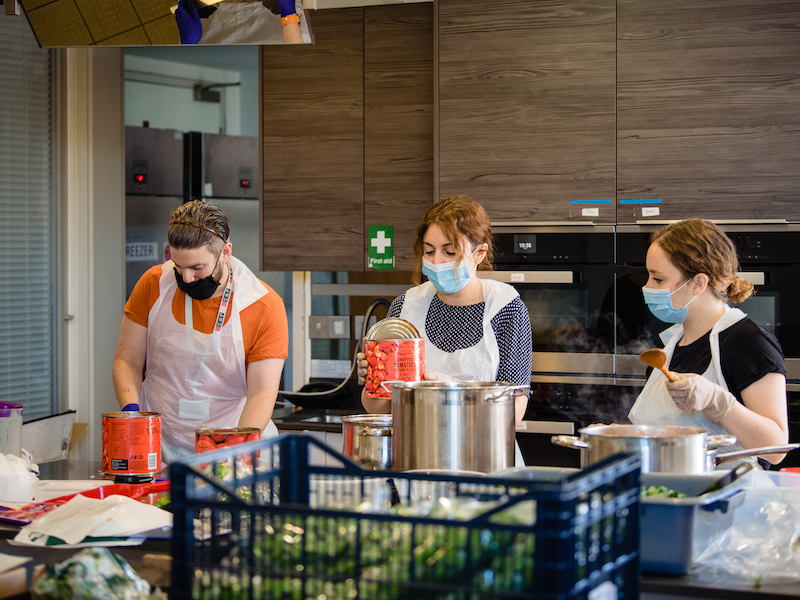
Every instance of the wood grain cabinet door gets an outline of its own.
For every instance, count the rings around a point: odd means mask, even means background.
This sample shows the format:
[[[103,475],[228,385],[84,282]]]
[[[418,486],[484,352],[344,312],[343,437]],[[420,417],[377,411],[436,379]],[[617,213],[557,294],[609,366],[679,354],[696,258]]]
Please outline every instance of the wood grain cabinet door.
[[[316,37],[315,45],[261,46],[261,64],[262,200],[261,204],[262,270],[362,271],[365,267],[363,202],[364,193],[363,114],[363,8],[314,11],[311,21]]]
[[[643,218],[643,209],[657,219],[678,219],[693,216],[715,219],[799,219],[800,212],[800,3],[786,0],[727,2],[711,0],[678,0],[656,3],[649,0],[618,0],[618,221],[629,224]],[[662,201],[641,204],[641,199]]]
[[[472,0],[438,0],[438,55],[439,197],[467,194],[484,203],[493,222],[568,221],[585,220],[604,223],[615,222],[615,0],[508,0],[491,4]]]
[[[395,270],[412,271],[415,266],[412,245],[418,223],[434,201],[433,168],[433,98],[434,86],[433,63],[433,3],[364,8],[364,208],[365,232],[369,226],[392,225],[394,236]]]

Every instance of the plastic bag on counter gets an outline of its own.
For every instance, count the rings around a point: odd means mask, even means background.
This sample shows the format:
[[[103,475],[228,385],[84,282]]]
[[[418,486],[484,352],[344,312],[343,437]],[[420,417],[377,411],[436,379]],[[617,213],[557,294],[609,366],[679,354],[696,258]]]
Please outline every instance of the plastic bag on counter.
[[[757,589],[763,584],[779,584],[800,581],[800,475],[773,471],[750,472],[743,503],[735,509],[731,527],[712,540],[694,561],[690,573],[704,580],[726,582],[735,581],[752,584]]]
[[[37,475],[39,471],[38,465],[32,462],[32,456],[23,449],[21,457],[11,454],[0,454],[0,501],[11,503],[27,503],[33,500],[33,488],[38,480]]]
[[[151,586],[147,581],[140,577],[125,559],[105,548],[88,548],[57,564],[49,566],[34,582],[32,590],[34,598],[45,600],[69,600],[74,599],[93,600],[166,600],[166,596],[158,589],[151,594]]]

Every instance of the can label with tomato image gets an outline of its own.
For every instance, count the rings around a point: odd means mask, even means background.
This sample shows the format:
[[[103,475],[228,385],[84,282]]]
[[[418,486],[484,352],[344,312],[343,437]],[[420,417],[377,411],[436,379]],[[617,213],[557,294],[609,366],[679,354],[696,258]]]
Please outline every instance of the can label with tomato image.
[[[102,449],[101,470],[105,475],[149,477],[161,472],[161,413],[149,412],[116,412],[102,414],[101,432],[102,436]]]
[[[367,364],[367,373],[365,381],[366,396],[374,398],[390,398],[392,393],[380,384],[384,382],[399,381],[422,381],[425,372],[424,349],[424,341],[421,337],[411,339],[383,340],[365,340],[364,345]],[[386,388],[392,387],[387,383]]]

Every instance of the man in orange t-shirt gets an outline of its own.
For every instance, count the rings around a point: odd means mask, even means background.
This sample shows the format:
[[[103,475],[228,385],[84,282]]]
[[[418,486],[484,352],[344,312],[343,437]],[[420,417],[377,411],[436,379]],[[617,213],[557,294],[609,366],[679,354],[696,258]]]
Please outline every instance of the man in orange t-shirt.
[[[193,200],[172,212],[167,233],[172,259],[165,263],[151,268],[138,281],[125,307],[113,369],[115,394],[123,410],[160,412],[162,419],[162,460],[167,463],[194,451],[194,430],[207,427],[258,427],[263,437],[277,435],[277,430],[271,419],[284,362],[288,354],[288,326],[283,299],[232,255],[228,221],[221,208]],[[141,379],[146,364],[146,378]]]

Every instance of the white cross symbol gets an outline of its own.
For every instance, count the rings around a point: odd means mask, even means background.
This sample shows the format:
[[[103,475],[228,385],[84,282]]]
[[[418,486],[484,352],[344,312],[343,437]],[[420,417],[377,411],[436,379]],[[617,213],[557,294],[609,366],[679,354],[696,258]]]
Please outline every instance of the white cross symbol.
[[[376,237],[371,240],[370,245],[378,249],[378,253],[381,254],[385,253],[386,249],[392,245],[392,241],[390,238],[386,238],[384,230],[379,230],[376,235]]]

